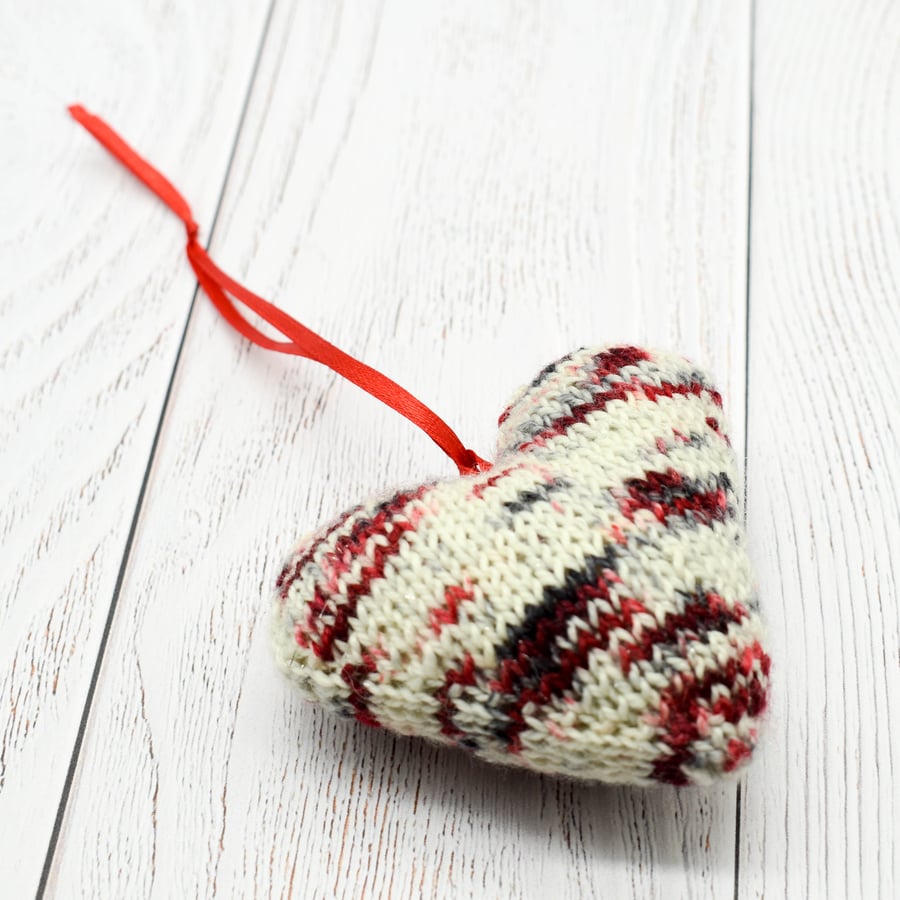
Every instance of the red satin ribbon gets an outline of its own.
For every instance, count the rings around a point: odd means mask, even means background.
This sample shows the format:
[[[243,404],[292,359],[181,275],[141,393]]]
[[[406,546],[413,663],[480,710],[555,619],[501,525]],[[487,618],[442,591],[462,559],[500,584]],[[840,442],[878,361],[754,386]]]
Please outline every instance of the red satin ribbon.
[[[398,412],[424,431],[456,464],[462,476],[490,469],[490,464],[465,446],[448,425],[431,410],[392,380],[337,348],[276,307],[231,278],[216,265],[198,241],[199,226],[194,220],[189,204],[168,179],[141,157],[105,122],[79,105],[71,105],[68,111],[93,137],[142,182],[184,222],[187,234],[187,256],[201,286],[224,318],[246,338],[263,348],[312,359],[328,367]],[[286,337],[288,341],[278,341],[266,336],[243,317],[230,297],[245,305]]]

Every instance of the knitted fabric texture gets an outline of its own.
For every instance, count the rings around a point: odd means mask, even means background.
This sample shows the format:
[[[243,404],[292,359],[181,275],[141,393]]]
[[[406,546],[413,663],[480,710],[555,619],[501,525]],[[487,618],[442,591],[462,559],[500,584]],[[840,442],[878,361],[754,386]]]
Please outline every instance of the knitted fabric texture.
[[[499,450],[492,470],[460,479],[430,483],[355,506],[298,547],[278,578],[273,625],[277,662],[306,696],[366,724],[458,746],[490,761],[606,783],[707,783],[742,766],[750,757],[767,697],[769,661],[761,646],[761,629],[742,527],[735,457],[724,429],[721,399],[705,373],[683,358],[629,347],[581,349],[548,366],[516,395],[500,419]]]

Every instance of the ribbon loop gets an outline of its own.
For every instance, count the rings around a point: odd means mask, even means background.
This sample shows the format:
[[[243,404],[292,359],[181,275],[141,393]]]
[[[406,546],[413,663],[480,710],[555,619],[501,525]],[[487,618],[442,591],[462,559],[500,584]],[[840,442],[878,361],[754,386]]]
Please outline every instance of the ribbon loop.
[[[307,358],[323,364],[398,412],[426,433],[456,464],[462,476],[488,470],[491,464],[463,445],[448,425],[430,409],[394,381],[345,353],[275,306],[231,278],[218,267],[198,241],[199,227],[186,200],[170,181],[126,143],[106,122],[90,113],[82,105],[71,105],[68,111],[96,140],[160,199],[184,223],[187,234],[187,257],[200,285],[225,320],[248,340],[265,349]],[[288,340],[280,341],[269,338],[244,318],[232,301],[232,297],[279,331]]]

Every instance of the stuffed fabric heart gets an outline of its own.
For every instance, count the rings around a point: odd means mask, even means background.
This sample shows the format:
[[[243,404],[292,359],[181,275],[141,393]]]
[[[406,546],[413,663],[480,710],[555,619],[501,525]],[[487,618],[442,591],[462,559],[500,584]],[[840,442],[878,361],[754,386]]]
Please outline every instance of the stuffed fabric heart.
[[[721,399],[705,374],[683,358],[628,347],[581,349],[544,369],[501,416],[498,454],[491,471],[453,480],[430,483],[356,506],[297,548],[278,579],[273,625],[278,663],[305,695],[365,723],[462,747],[484,759],[572,777],[615,783],[706,783],[741,766],[751,756],[766,699],[769,661],[760,644],[761,631],[741,522],[735,458],[723,427]]]
[[[277,660],[305,694],[365,723],[461,746],[488,760],[516,764],[544,772],[612,782],[705,782],[738,768],[751,755],[766,697],[769,661],[763,651],[740,519],[734,456],[722,427],[720,398],[703,373],[681,358],[625,347],[580,350],[545,368],[501,416],[498,458],[489,472],[441,419],[392,380],[349,356],[223,272],[198,241],[199,228],[186,199],[104,121],[76,104],[69,113],[182,220],[187,232],[186,254],[203,290],[229,324],[261,348],[319,361],[397,410],[431,437],[467,475],[457,480],[428,484],[353,508],[298,549],[279,577],[273,622]],[[235,300],[275,328],[286,339],[274,340],[241,314]]]

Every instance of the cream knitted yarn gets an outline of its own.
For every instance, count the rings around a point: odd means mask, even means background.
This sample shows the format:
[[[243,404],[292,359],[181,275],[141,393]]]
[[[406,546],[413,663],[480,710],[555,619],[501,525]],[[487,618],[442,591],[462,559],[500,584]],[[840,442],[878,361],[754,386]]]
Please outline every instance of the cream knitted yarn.
[[[741,524],[735,459],[723,427],[721,399],[704,373],[683,358],[626,347],[581,349],[545,368],[500,417],[499,450],[492,470],[474,476],[427,484],[355,506],[295,550],[278,579],[272,624],[277,661],[305,696],[369,724],[462,747],[488,760],[562,775],[619,783],[703,783],[741,767],[754,749],[767,691],[769,661],[760,644],[760,626]]]

